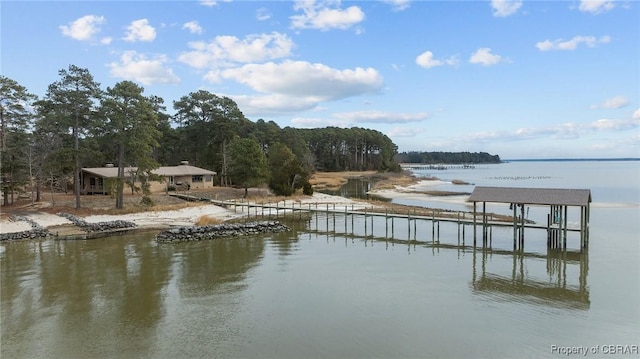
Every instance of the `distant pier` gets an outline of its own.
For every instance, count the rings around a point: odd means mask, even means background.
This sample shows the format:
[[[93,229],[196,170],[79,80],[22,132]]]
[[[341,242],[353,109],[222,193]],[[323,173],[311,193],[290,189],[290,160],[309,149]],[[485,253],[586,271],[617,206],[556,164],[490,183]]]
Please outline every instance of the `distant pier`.
[[[439,170],[460,169],[475,169],[475,164],[418,164],[404,163],[400,164],[401,168],[407,170]]]

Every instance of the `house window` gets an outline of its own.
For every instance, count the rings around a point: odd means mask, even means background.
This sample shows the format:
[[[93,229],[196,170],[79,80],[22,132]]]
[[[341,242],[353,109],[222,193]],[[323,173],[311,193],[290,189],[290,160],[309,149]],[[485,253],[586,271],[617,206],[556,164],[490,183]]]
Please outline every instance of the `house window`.
[[[193,176],[192,177],[192,183],[201,182],[203,182],[203,176],[201,175],[195,175]]]

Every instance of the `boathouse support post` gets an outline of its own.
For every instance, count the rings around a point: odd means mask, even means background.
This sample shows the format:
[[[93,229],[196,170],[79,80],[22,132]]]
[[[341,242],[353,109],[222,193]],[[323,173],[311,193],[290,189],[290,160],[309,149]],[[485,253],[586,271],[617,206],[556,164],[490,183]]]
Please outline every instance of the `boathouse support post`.
[[[521,208],[521,226],[520,245],[520,250],[522,250],[524,246],[524,238],[525,220],[525,209],[524,211],[525,205],[526,204],[522,203]]]
[[[407,240],[410,241],[411,239],[411,216],[410,211],[409,209],[407,213],[408,227],[408,235]]]
[[[486,206],[486,202],[483,202],[482,211],[482,232],[483,248],[486,244],[487,236],[487,223]]]
[[[564,207],[564,225],[563,242],[563,246],[566,251],[567,243],[567,238],[568,218],[568,207],[566,204]]]
[[[516,210],[517,206],[513,203],[510,205],[512,206],[513,214],[513,232],[514,248],[515,250],[517,238],[517,214]]]
[[[473,231],[474,248],[476,245],[476,235],[477,237],[476,223],[477,211],[476,213],[477,206],[477,202],[474,201],[473,204],[473,223],[474,233]]]

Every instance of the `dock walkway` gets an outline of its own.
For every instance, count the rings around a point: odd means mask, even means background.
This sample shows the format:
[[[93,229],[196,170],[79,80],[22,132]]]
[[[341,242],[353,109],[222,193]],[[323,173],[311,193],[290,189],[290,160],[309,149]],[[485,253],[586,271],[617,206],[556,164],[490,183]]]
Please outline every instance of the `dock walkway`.
[[[410,239],[412,226],[414,237],[417,230],[417,221],[424,221],[431,222],[433,235],[437,232],[439,237],[440,223],[451,223],[457,225],[459,235],[465,236],[467,226],[473,226],[473,238],[475,246],[477,234],[476,226],[481,225],[483,244],[492,240],[492,227],[513,227],[513,221],[503,221],[484,219],[484,224],[481,220],[482,213],[464,212],[434,211],[433,216],[417,215],[408,208],[407,213],[393,213],[384,208],[369,207],[367,208],[355,209],[353,205],[336,206],[335,204],[326,204],[322,205],[309,203],[305,205],[294,200],[274,203],[256,203],[234,200],[218,200],[205,197],[200,197],[187,194],[172,193],[171,196],[190,201],[201,201],[228,208],[239,209],[244,213],[246,208],[247,217],[283,216],[288,213],[295,216],[296,212],[300,214],[306,213],[339,216],[351,216],[353,224],[353,216],[364,216],[366,227],[367,219],[371,218],[371,228],[373,228],[373,218],[384,219],[387,226],[391,222],[391,231],[393,236],[395,220],[406,220]],[[524,227],[518,226],[518,231],[524,231],[524,228],[549,230],[549,226],[532,223],[524,223]],[[580,232],[581,228],[565,228],[571,232]],[[550,243],[550,247],[556,246]]]

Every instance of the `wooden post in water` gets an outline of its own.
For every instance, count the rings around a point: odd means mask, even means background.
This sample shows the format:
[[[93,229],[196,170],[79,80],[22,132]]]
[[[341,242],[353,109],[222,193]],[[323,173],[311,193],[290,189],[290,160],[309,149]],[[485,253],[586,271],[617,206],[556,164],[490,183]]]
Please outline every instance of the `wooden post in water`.
[[[329,222],[328,213],[329,213],[328,204],[326,204],[325,217],[326,215],[326,231],[328,235]]]
[[[435,242],[435,212],[436,211],[432,210],[432,221],[431,219],[432,225],[432,243]]]
[[[347,207],[345,204],[344,213],[344,228],[345,238],[347,234]]]
[[[525,209],[524,211],[525,204],[523,203],[521,207],[521,220],[522,226],[521,233],[520,246],[520,250],[523,250],[524,244],[524,238],[525,220]]]
[[[482,215],[483,221],[482,230],[483,248],[486,244],[487,230],[486,226],[487,226],[486,207],[486,202],[483,202],[483,206],[482,211],[483,211]]]
[[[476,203],[474,200],[473,205],[473,222],[474,234],[473,232],[474,248],[476,245],[476,237],[477,233],[476,228],[476,216],[477,218],[476,211]]]
[[[364,212],[364,229],[365,231],[364,236],[366,239],[367,233],[367,210],[365,207]]]
[[[394,233],[394,218],[396,217],[392,216],[391,219],[391,238],[395,238]]]
[[[568,214],[567,216],[568,207],[566,204],[564,207],[564,232],[563,237],[564,235],[563,242],[563,246],[566,251],[567,245],[567,236],[568,218],[567,220]]]
[[[373,239],[374,236],[374,220],[375,216],[372,215],[371,218],[371,235]],[[372,210],[373,212],[373,208],[372,206]]]
[[[411,239],[411,225],[410,227],[411,221],[410,211],[409,209],[407,214],[408,224],[408,241],[412,240]]]
[[[385,210],[385,239],[388,238],[388,211],[386,207]]]

